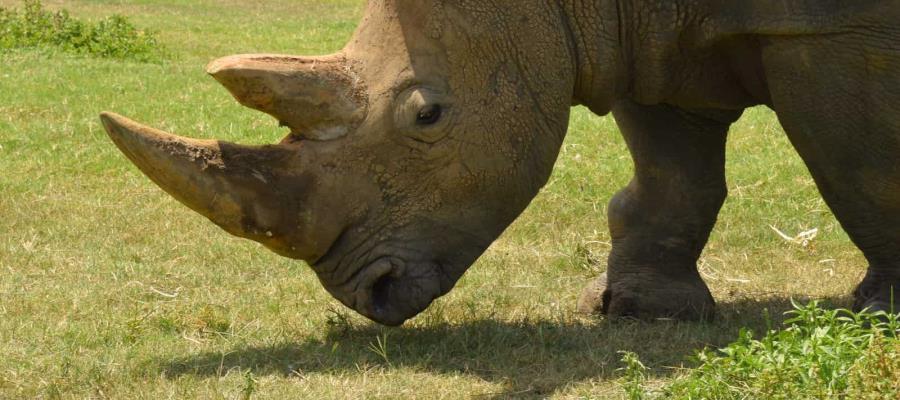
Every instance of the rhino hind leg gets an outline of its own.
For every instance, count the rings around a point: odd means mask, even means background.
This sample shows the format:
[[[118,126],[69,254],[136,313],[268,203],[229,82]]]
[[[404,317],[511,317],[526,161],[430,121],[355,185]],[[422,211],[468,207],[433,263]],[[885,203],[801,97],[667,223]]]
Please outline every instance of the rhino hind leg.
[[[742,113],[737,111],[686,110],[667,105],[646,106],[627,101],[621,101],[615,105],[613,112],[631,152],[635,167],[635,176],[627,187],[614,196],[609,207],[609,226],[613,243],[606,273],[585,289],[579,301],[578,310],[582,312],[602,313],[612,317],[631,317],[641,319],[673,318],[687,320],[710,319],[714,314],[715,302],[697,270],[696,263],[714,225],[727,192],[725,181],[725,145],[728,128]]]
[[[900,51],[896,47],[877,46],[876,35],[868,42],[861,40],[867,36],[848,34],[825,40],[811,40],[807,38],[787,38],[774,42],[764,49],[764,58],[775,110],[788,136],[808,167],[824,199],[853,242],[859,247],[869,264],[865,277],[853,292],[855,308],[900,313]],[[900,41],[900,35],[894,35],[893,42]],[[829,60],[819,64],[808,60]]]

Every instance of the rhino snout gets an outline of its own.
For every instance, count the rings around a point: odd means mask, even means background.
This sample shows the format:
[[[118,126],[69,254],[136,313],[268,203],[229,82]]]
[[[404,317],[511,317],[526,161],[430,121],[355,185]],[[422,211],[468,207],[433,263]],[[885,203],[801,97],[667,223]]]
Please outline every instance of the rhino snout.
[[[444,293],[439,267],[433,263],[411,264],[396,258],[384,257],[364,267],[348,282],[330,291],[345,304],[373,321],[390,326],[398,326],[426,309],[432,301]]]

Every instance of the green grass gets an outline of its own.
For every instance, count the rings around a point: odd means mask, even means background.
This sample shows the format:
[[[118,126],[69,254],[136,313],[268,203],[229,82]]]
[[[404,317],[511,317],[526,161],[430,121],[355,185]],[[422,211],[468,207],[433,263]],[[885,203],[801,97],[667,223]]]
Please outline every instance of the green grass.
[[[623,354],[625,382],[624,386],[631,399],[675,398],[680,399],[816,399],[849,398],[900,399],[900,342],[895,338],[900,331],[900,317],[882,312],[874,314],[863,313],[858,314],[845,310],[824,310],[814,301],[806,305],[793,304],[796,309],[789,311],[784,330],[770,330],[758,341],[750,330],[743,330],[736,342],[716,351],[704,350],[697,355],[701,365],[655,391],[644,386],[647,369],[633,352]]]
[[[137,28],[124,17],[115,14],[89,25],[71,16],[65,9],[54,12],[44,9],[39,0],[24,0],[21,8],[4,9],[0,7],[0,51],[23,48],[44,50],[48,49],[102,57],[129,59],[147,62],[162,60],[164,52],[159,46],[158,41],[152,32],[146,32]]]
[[[631,351],[648,367],[643,384],[659,388],[680,378],[699,349],[726,347],[744,328],[760,333],[780,324],[793,299],[818,299],[828,306],[849,307],[848,294],[864,274],[865,262],[830,213],[769,110],[750,109],[730,134],[728,167],[730,194],[701,262],[701,270],[719,304],[721,318],[712,324],[616,322],[576,316],[573,305],[582,287],[604,269],[609,243],[605,217],[606,202],[631,176],[631,162],[613,121],[575,109],[570,132],[552,179],[534,203],[468,272],[454,291],[400,329],[373,325],[332,300],[306,265],[281,258],[248,241],[234,239],[164,194],[127,162],[107,138],[96,115],[108,109],[178,134],[251,143],[274,143],[285,134],[270,117],[241,107],[203,71],[206,63],[219,56],[252,52],[319,54],[337,51],[350,35],[362,11],[362,0],[240,2],[229,0],[45,1],[48,9],[68,8],[73,18],[94,23],[117,13],[137,26],[154,32],[171,57],[157,64],[28,50],[0,53],[0,278],[0,398],[452,398],[485,397],[620,398],[626,396],[620,351]],[[772,226],[792,235],[815,227],[820,234],[805,246],[779,239]],[[19,6],[18,1],[0,0],[0,8]]]

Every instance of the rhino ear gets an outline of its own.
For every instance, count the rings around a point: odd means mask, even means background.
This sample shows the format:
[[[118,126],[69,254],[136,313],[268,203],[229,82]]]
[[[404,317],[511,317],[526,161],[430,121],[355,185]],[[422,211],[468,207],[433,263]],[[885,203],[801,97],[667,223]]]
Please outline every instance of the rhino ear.
[[[367,110],[367,98],[358,78],[352,71],[345,57],[341,54],[321,57],[304,57],[270,54],[250,54],[225,57],[211,62],[206,71],[227,88],[240,103],[248,107],[270,114],[296,133],[315,139],[332,139],[343,135],[356,126],[365,118]]]

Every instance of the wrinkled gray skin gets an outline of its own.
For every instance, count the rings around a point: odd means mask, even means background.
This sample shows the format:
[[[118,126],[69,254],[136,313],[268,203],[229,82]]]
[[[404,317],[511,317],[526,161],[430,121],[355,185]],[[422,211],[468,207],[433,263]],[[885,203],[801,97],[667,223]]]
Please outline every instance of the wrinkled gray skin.
[[[633,181],[610,202],[609,220],[613,243],[608,272],[585,290],[578,309],[614,316],[696,318],[711,317],[715,303],[695,267],[726,194],[724,167],[726,132],[746,107],[764,104],[774,109],[836,216],[870,263],[868,273],[855,292],[856,307],[891,308],[891,287],[900,287],[900,1],[702,0],[649,1],[370,0],[365,17],[350,43],[339,54],[323,57],[264,55],[233,56],[213,62],[208,69],[243,104],[272,115],[292,132],[278,145],[255,147],[177,137],[108,113],[101,116],[112,139],[134,163],[162,188],[231,233],[258,241],[280,254],[308,261],[327,290],[343,303],[379,323],[398,326],[445,293],[530,202],[549,177],[566,131],[570,105],[582,103],[601,116],[612,111],[632,152],[636,171]]]

